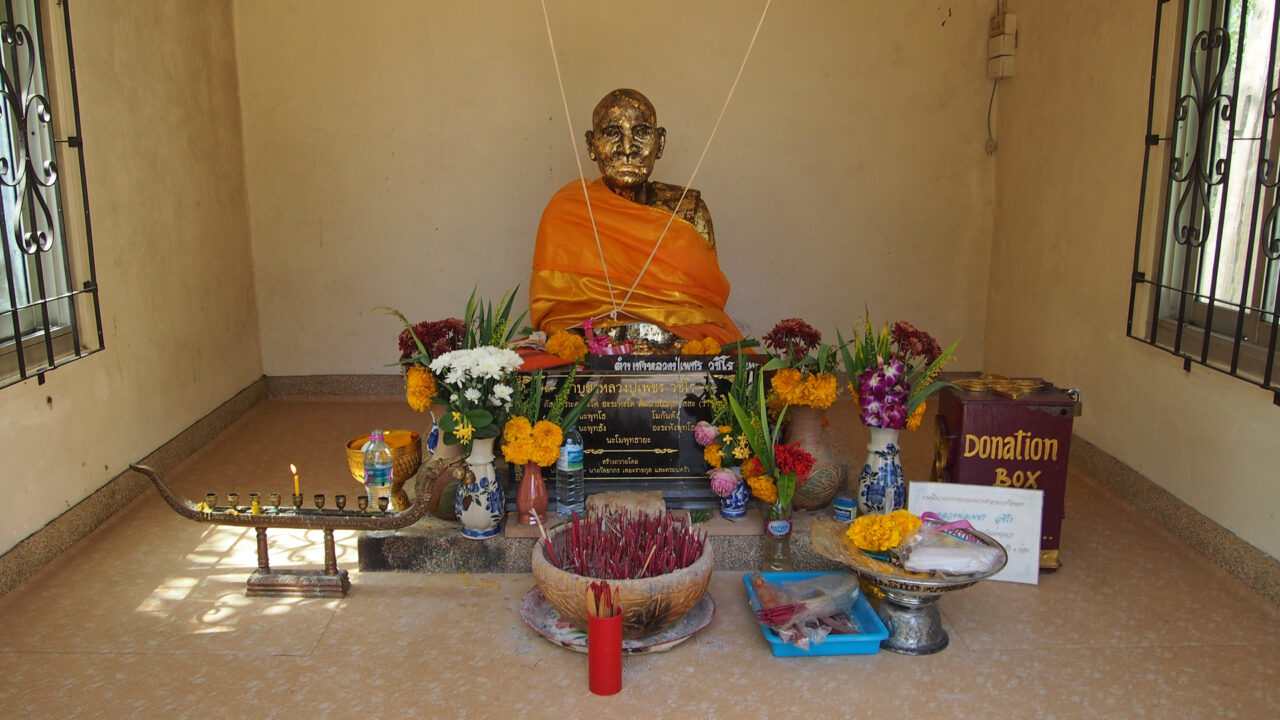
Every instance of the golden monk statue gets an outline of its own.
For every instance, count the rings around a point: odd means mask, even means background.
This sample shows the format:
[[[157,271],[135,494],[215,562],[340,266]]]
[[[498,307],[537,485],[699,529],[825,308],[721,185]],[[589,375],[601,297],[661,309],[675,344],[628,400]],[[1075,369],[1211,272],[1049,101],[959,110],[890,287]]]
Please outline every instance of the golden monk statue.
[[[723,311],[731,287],[718,265],[710,213],[696,190],[648,180],[665,146],[666,130],[657,125],[656,111],[648,99],[635,90],[621,89],[608,93],[595,108],[586,140],[590,158],[598,163],[602,178],[588,184],[585,197],[580,180],[567,184],[554,195],[544,211],[538,231],[530,287],[531,319],[535,327],[548,333],[579,326],[590,317],[597,328],[640,322],[654,324],[689,341],[712,337],[722,345],[741,339],[740,331]]]

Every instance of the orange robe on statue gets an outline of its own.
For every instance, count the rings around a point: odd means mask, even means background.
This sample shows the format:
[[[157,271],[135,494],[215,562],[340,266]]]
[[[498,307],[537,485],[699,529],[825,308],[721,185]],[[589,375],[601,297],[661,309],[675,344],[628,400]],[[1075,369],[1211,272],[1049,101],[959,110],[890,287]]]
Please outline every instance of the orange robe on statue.
[[[530,315],[533,326],[548,333],[580,325],[586,319],[608,313],[613,309],[608,286],[612,285],[614,302],[620,306],[669,220],[670,212],[638,204],[614,194],[599,179],[587,185],[610,282],[606,282],[580,180],[567,184],[552,197],[543,214],[537,235],[530,288]],[[742,339],[741,333],[724,311],[731,285],[718,266],[717,256],[691,224],[677,216],[616,322],[606,318],[595,320],[596,328],[641,320],[658,325],[689,341],[710,336],[722,345]]]

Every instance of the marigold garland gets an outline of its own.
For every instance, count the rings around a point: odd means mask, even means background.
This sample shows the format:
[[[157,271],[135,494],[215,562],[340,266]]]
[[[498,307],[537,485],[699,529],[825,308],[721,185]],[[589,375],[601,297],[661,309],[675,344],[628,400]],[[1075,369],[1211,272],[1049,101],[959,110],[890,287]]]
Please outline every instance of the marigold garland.
[[[863,515],[855,519],[846,532],[847,539],[855,549],[880,552],[896,547],[922,525],[920,518],[905,510],[900,509],[888,514]]]
[[[580,336],[566,330],[561,330],[552,335],[545,346],[547,352],[564,360],[575,361],[580,359],[587,351],[586,341]]]
[[[428,368],[424,366],[413,365],[406,368],[406,398],[410,407],[417,412],[424,412],[429,409],[436,393],[436,380]]]

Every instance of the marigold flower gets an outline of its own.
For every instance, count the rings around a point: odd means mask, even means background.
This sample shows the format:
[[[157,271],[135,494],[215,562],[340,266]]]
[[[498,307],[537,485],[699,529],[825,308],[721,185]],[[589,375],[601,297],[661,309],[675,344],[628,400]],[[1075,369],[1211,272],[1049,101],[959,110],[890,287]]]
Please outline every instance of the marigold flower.
[[[760,475],[748,477],[746,481],[750,487],[752,495],[765,502],[771,504],[777,501],[778,497],[777,492],[777,488],[772,479],[766,476]]]
[[[406,368],[405,378],[406,382],[406,398],[410,407],[417,412],[424,412],[429,409],[436,392],[436,385],[435,378],[426,366],[414,365]]]
[[[707,463],[714,468],[720,468],[723,460],[722,446],[718,443],[713,443],[704,448],[704,458]]]
[[[888,514],[863,515],[855,519],[846,532],[846,536],[855,548],[875,552],[881,552],[898,546],[906,538],[916,531],[922,524],[921,519],[905,510],[896,510]]]
[[[565,360],[576,361],[586,354],[587,348],[585,340],[577,334],[565,330],[561,330],[552,335],[546,345],[547,352]]]
[[[504,444],[515,443],[530,436],[532,431],[532,427],[528,419],[522,416],[514,416],[508,420],[503,429],[503,436]]]
[[[751,457],[742,464],[742,470],[744,477],[760,475],[764,474],[764,468],[762,462],[756,457]]]
[[[906,429],[910,431],[915,431],[921,426],[927,407],[927,402],[922,402],[908,418],[906,424]]]
[[[681,350],[682,354],[691,354],[710,355],[719,354],[723,348],[714,338],[708,337],[700,339],[687,341],[683,346]]]

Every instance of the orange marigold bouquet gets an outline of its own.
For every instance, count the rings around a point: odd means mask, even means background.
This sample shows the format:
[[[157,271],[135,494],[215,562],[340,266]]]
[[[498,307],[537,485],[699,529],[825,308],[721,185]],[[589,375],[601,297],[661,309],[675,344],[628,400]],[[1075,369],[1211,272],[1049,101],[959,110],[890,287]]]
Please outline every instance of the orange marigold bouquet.
[[[544,466],[554,464],[559,455],[564,432],[573,426],[596,392],[594,387],[577,403],[567,411],[569,394],[574,385],[578,367],[575,362],[558,389],[551,406],[543,417],[542,399],[546,384],[544,373],[539,371],[531,377],[522,377],[516,385],[509,417],[503,428],[501,449],[504,457],[510,463],[521,465],[531,462]]]
[[[822,333],[800,318],[788,318],[779,322],[762,338],[773,359],[765,366],[766,370],[778,369],[771,381],[771,391],[779,404],[805,406],[820,409],[827,409],[836,400],[837,384],[833,370],[836,362],[837,347],[822,344]]]

